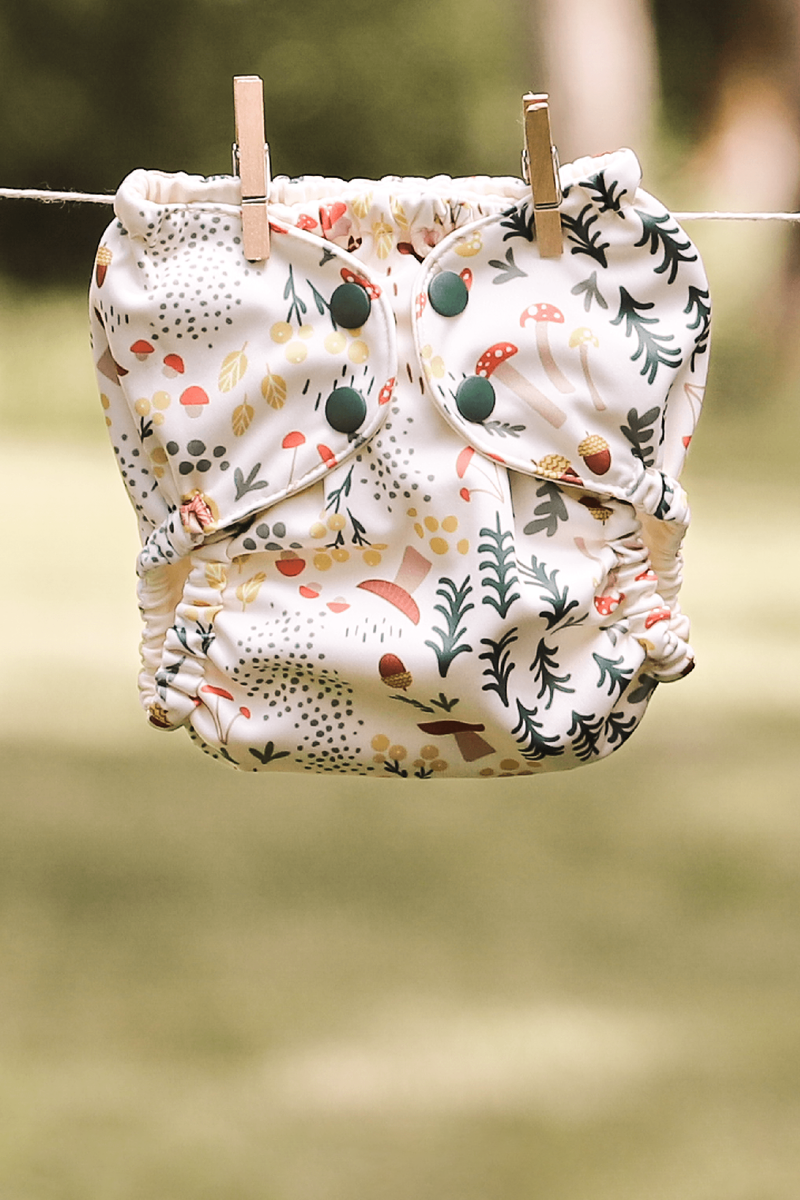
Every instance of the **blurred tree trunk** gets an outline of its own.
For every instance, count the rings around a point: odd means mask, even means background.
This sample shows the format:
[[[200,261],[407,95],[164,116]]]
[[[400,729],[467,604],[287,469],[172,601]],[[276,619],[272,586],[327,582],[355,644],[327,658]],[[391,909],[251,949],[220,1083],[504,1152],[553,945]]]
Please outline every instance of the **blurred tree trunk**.
[[[551,92],[554,130],[562,161],[630,145],[641,158],[647,153],[658,90],[656,42],[649,0],[553,0],[537,3],[533,15],[534,37],[539,40],[539,58],[543,63],[542,80],[535,83],[535,88]]]

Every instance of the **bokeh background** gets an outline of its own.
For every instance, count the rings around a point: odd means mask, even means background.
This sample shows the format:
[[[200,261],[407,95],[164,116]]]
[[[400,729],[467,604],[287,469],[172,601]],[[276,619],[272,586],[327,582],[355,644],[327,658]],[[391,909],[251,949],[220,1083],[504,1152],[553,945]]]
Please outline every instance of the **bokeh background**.
[[[135,699],[138,627],[134,596],[135,526],[106,439],[87,346],[85,293],[94,252],[111,210],[0,200],[0,382],[3,632],[0,653],[0,1196],[9,1200],[770,1200],[796,1200],[800,1186],[800,814],[797,448],[800,444],[800,233],[788,223],[685,223],[707,263],[716,317],[708,400],[684,478],[695,512],[686,550],[685,607],[693,618],[698,670],[679,684],[660,689],[636,738],[609,760],[558,778],[380,785],[368,780],[237,775],[208,761],[182,736],[149,731]],[[262,74],[274,173],[339,175],[517,173],[522,92],[548,90],[562,161],[629,143],[640,153],[647,187],[675,210],[800,208],[800,4],[793,0],[405,0],[302,0],[0,0],[0,186],[110,191],[136,166],[214,173],[229,171],[233,74]]]

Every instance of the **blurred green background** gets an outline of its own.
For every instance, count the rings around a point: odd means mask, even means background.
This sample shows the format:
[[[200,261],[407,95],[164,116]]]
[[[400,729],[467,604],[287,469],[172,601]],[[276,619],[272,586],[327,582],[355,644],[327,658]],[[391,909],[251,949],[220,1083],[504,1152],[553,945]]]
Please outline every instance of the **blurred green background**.
[[[561,777],[377,786],[374,781],[240,776],[209,762],[183,737],[149,731],[135,697],[138,627],[133,580],[134,522],[106,441],[86,337],[85,285],[109,209],[0,201],[0,485],[4,518],[0,878],[0,1197],[16,1200],[797,1200],[800,1177],[800,841],[798,488],[791,461],[800,442],[797,231],[784,223],[685,223],[705,259],[715,299],[715,342],[707,403],[684,480],[693,503],[684,595],[699,666],[685,682],[660,689],[636,738],[609,760]],[[562,160],[628,142],[641,154],[647,187],[674,209],[797,209],[800,166],[798,11],[794,1],[568,0],[530,6],[519,0],[402,0],[378,7],[359,0],[282,7],[251,0],[1,0],[0,5],[0,186],[110,191],[136,166],[215,173],[229,170],[233,74],[262,73],[274,172],[343,175],[517,173],[521,93],[548,88]]]

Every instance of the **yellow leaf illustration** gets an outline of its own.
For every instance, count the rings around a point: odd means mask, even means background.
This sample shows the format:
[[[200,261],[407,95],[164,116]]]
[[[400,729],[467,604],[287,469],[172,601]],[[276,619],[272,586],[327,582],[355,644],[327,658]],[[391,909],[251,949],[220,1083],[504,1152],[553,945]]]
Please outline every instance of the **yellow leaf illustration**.
[[[390,205],[393,219],[396,225],[404,232],[409,229],[409,223],[402,204],[395,195],[390,198]]]
[[[227,583],[227,574],[223,563],[207,563],[205,569],[205,574],[206,580],[209,586],[216,590],[222,591],[225,587]]]
[[[245,400],[243,403],[235,408],[232,415],[232,425],[234,434],[238,437],[242,436],[249,426],[252,420],[254,413],[254,408]]]
[[[286,382],[283,377],[273,373],[267,367],[267,373],[262,382],[261,386],[262,394],[267,403],[273,408],[277,410],[281,409],[286,401],[287,387]]]
[[[246,342],[241,351],[229,353],[222,362],[218,383],[219,390],[224,393],[230,392],[239,382],[247,369],[248,361],[245,352],[247,344]]]
[[[392,226],[388,224],[383,220],[373,222],[372,231],[375,244],[375,248],[378,258],[382,260],[387,258],[391,252],[393,243],[393,233]]]
[[[266,578],[265,573],[259,572],[242,584],[236,589],[236,595],[245,609],[246,605],[253,602],[257,596],[261,586]]]
[[[366,192],[356,197],[352,203],[352,208],[354,215],[361,219],[366,217],[370,209],[372,201],[372,192]]]

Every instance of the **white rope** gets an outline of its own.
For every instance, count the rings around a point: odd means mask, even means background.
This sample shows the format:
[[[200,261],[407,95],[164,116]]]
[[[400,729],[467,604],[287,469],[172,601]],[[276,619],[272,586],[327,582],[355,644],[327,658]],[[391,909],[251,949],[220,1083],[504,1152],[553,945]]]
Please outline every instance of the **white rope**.
[[[35,200],[46,203],[53,203],[69,201],[73,202],[103,204],[114,204],[115,194],[97,194],[74,192],[65,192],[46,190],[0,188],[0,198],[21,199]]]
[[[36,200],[45,203],[69,202],[103,204],[112,205],[115,199],[115,194],[99,194],[45,190],[0,188],[0,198]],[[670,212],[677,221],[700,220],[717,220],[734,221],[738,220],[757,221],[781,221],[793,223],[800,223],[800,212],[730,212],[711,211],[707,212]]]

